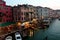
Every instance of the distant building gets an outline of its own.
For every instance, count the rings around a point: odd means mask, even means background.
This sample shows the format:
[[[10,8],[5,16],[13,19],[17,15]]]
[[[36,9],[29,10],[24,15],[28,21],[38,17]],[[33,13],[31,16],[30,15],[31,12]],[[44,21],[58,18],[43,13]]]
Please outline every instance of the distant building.
[[[5,2],[6,1],[0,0],[0,23],[9,22],[13,21],[12,20],[12,11],[11,6],[7,6]]]
[[[11,7],[11,6],[6,5],[6,2],[2,0],[0,0],[0,23],[9,22],[15,21],[13,22],[22,21],[20,22],[30,21],[34,19],[34,18],[37,19],[41,19],[41,17],[45,18],[48,17],[55,17],[56,15],[57,14],[60,16],[60,10],[56,10],[56,11],[46,7],[36,6],[29,5],[25,4]],[[53,16],[53,15],[54,15],[55,16]],[[56,13],[56,12],[57,12],[57,13]]]
[[[55,10],[45,7],[38,6],[37,5],[36,10],[37,15],[38,14],[40,20],[42,16],[42,18],[54,17],[56,14]]]
[[[49,17],[49,8],[45,7],[37,6],[36,9],[36,11],[39,17],[39,19],[47,17]]]
[[[31,21],[34,17],[34,9],[32,5],[27,5],[23,4],[23,5],[14,6],[13,9],[13,17],[15,22],[18,21],[24,22],[25,21]]]
[[[37,14],[39,19],[41,19],[42,13],[42,8],[44,7],[37,6],[36,9],[36,14]]]
[[[60,17],[60,10],[55,10],[58,16]]]
[[[45,17],[49,17],[49,8],[45,7],[42,9],[42,16]]]

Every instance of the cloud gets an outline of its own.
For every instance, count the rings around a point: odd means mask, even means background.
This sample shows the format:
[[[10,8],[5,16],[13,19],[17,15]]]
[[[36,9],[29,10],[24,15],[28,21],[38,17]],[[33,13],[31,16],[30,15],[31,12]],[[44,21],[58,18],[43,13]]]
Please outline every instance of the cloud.
[[[60,7],[60,0],[5,0],[7,5],[12,5],[13,6],[19,4],[30,4],[35,6],[39,6],[48,7],[55,9],[59,9]]]

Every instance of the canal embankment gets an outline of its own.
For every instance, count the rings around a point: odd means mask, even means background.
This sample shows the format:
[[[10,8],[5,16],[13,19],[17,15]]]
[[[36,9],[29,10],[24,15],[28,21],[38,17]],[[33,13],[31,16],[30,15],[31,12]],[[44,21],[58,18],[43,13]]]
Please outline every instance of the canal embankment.
[[[51,24],[50,23],[49,28],[45,29],[40,29],[34,32],[34,36],[30,37],[29,37],[25,40],[60,40],[60,20],[56,19],[54,20],[53,20]]]

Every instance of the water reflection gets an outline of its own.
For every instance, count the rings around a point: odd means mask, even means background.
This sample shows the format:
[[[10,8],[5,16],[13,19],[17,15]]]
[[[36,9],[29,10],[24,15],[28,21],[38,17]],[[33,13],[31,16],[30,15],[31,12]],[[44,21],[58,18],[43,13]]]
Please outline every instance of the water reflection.
[[[60,22],[57,18],[50,26],[47,31],[48,40],[60,40]]]
[[[35,31],[34,37],[33,37],[29,39],[26,40],[60,40],[60,21],[57,19],[53,21],[50,25],[48,29],[44,29],[43,31],[43,29],[36,32]]]

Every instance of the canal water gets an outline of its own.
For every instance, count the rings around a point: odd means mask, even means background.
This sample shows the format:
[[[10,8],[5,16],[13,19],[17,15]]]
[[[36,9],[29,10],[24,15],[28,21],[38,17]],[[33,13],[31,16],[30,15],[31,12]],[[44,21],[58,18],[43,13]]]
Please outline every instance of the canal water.
[[[35,32],[33,37],[29,37],[25,40],[60,40],[60,20],[57,19],[53,21],[50,25],[48,29],[41,29]]]

